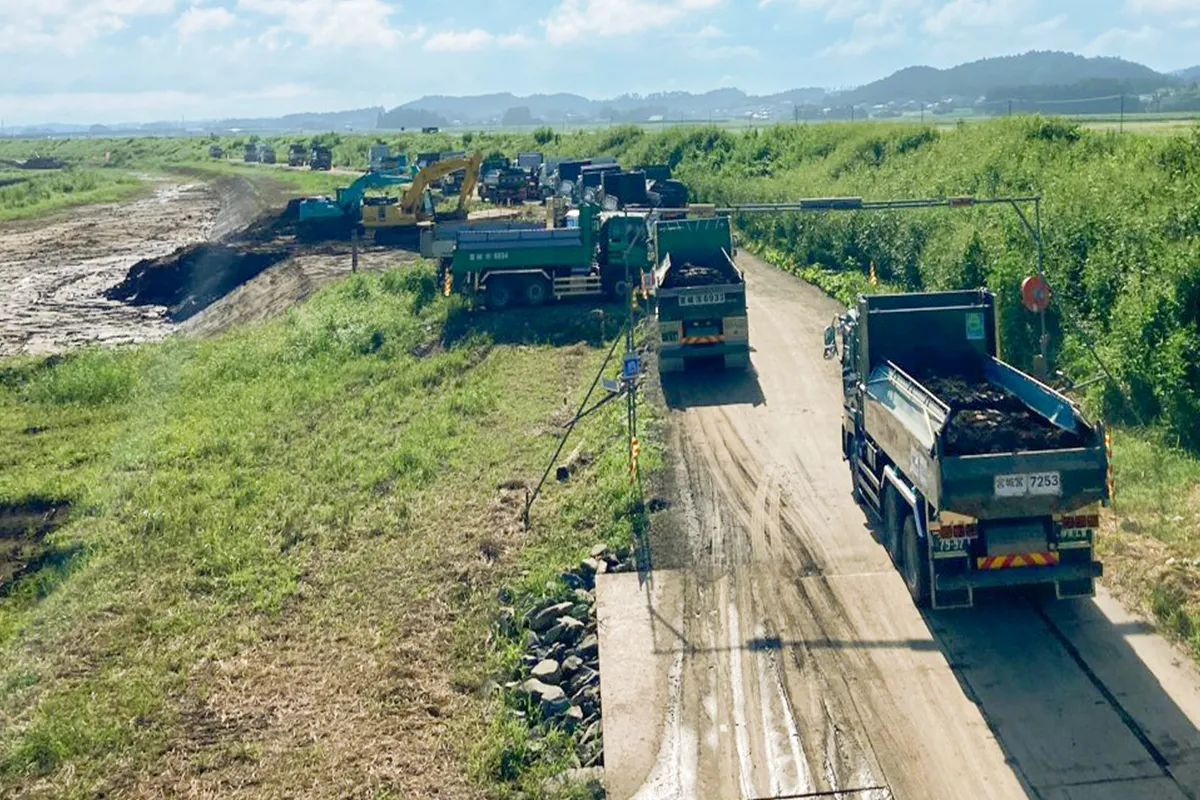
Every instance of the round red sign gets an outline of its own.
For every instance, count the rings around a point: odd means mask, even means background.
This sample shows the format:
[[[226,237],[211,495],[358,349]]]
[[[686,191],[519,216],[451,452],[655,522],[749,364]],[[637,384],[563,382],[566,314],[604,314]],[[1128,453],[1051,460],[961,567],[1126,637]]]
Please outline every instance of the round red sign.
[[[1052,297],[1052,291],[1045,279],[1039,276],[1030,276],[1024,280],[1021,286],[1022,301],[1026,308],[1033,312],[1043,312],[1049,307]]]

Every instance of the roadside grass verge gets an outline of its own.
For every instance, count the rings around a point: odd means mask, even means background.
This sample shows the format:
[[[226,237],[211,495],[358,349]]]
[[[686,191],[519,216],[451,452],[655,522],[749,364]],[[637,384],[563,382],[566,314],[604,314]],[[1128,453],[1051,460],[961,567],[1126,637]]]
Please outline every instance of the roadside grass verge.
[[[0,587],[0,795],[22,797],[185,794],[230,797],[476,797],[534,786],[565,764],[548,745],[527,750],[514,779],[492,770],[493,754],[515,746],[488,679],[510,658],[491,629],[501,587],[534,596],[597,541],[627,542],[635,500],[627,484],[620,404],[609,404],[577,431],[597,460],[568,483],[549,486],[525,532],[520,519],[522,491],[501,489],[535,479],[608,348],[594,317],[578,305],[542,309],[510,329],[435,296],[432,269],[423,266],[354,276],[333,285],[278,320],[204,341],[181,338],[127,349],[78,351],[61,358],[0,361],[0,509],[70,503],[66,524],[44,534],[0,525],[0,537],[27,536],[41,550]]]
[[[1104,581],[1125,601],[1156,621],[1167,635],[1182,642],[1200,662],[1200,459],[1162,442],[1160,436],[1118,430],[1113,433],[1115,501],[1098,542],[1098,551],[1106,566]]]
[[[62,170],[22,170],[0,171],[0,222],[34,217],[74,206],[125,200],[141,192],[148,191],[148,185],[136,176],[121,170],[79,169],[69,168]]]

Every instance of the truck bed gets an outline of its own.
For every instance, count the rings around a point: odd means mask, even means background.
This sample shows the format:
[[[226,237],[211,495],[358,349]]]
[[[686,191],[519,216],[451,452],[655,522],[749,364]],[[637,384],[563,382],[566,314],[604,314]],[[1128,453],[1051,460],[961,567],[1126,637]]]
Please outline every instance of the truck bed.
[[[942,367],[926,367],[914,372],[913,378],[951,409],[943,431],[944,456],[978,455],[1082,448],[1090,443],[1080,430],[1065,430],[1032,409],[1017,395],[989,380],[985,374],[982,362],[958,364],[951,370]]]

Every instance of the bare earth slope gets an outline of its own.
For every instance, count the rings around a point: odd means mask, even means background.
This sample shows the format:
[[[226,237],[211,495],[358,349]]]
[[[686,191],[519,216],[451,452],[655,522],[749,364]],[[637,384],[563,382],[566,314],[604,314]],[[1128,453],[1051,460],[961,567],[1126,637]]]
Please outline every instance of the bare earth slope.
[[[1200,795],[1200,677],[1187,659],[1103,594],[1094,601],[1043,604],[1014,594],[983,598],[973,611],[919,613],[852,497],[838,438],[842,403],[839,371],[821,358],[821,330],[840,308],[819,291],[750,257],[739,262],[747,272],[754,371],[746,376],[690,375],[663,387],[672,410],[676,472],[674,523],[651,531],[652,570],[644,576],[609,576],[599,591],[607,778],[611,798],[775,798],[835,791],[854,798],[1182,798]]]

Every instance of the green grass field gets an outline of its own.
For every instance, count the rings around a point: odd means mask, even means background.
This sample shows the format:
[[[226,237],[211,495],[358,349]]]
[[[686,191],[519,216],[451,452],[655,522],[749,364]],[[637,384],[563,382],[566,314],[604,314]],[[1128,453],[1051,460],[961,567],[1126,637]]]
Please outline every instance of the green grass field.
[[[347,278],[277,321],[201,342],[182,338],[140,347],[79,351],[56,363],[27,357],[0,363],[0,509],[70,503],[68,522],[44,540],[32,568],[0,587],[0,795],[65,798],[128,794],[342,797],[470,797],[528,789],[568,764],[569,753],[538,745],[521,751],[520,769],[495,773],[498,751],[512,752],[513,720],[482,687],[510,657],[488,633],[499,587],[531,597],[596,542],[625,543],[636,517],[624,462],[623,409],[609,406],[581,427],[580,435],[597,460],[569,484],[549,486],[527,534],[519,522],[524,491],[500,489],[509,482],[535,479],[608,348],[594,317],[575,308],[547,309],[541,320],[474,314],[435,295],[431,269],[419,267]],[[643,463],[652,468],[660,456],[651,430]]]
[[[0,170],[0,221],[30,218],[58,211],[71,206],[124,200],[146,190],[146,184],[136,176],[123,170],[106,170],[83,168],[59,171],[25,170]]]

